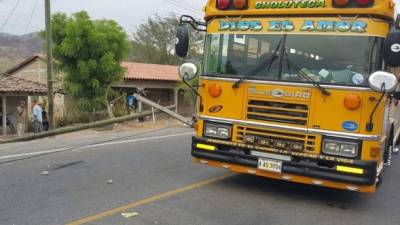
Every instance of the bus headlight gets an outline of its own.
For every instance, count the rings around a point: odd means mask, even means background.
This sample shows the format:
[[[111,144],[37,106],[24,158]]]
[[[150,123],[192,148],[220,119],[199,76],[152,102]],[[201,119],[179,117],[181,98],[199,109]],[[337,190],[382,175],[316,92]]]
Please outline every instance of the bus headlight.
[[[212,137],[227,139],[231,137],[231,127],[223,125],[213,124],[205,124],[204,133],[205,136]]]
[[[218,128],[216,126],[206,125],[205,128],[205,135],[208,136],[216,136],[218,131],[217,132]]]
[[[356,157],[358,154],[360,146],[360,142],[356,142],[346,141],[331,139],[324,139],[323,143],[322,150],[325,154],[340,156],[349,157]]]

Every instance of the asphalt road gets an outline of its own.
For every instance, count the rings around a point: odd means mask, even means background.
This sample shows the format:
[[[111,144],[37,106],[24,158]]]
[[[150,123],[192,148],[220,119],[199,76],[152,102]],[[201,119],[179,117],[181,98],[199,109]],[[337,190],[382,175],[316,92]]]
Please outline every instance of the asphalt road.
[[[373,195],[342,191],[270,180],[249,175],[233,174],[223,169],[212,168],[192,163],[189,153],[191,130],[183,128],[171,128],[142,134],[120,133],[108,133],[102,136],[67,138],[60,137],[18,144],[0,145],[0,225],[60,225],[65,224],[76,225],[80,224],[103,225],[143,225],[147,224],[174,225],[212,225],[216,224],[243,225],[293,225],[327,224],[360,225],[400,225],[400,196],[397,189],[400,185],[400,163],[398,158],[394,158],[392,167],[386,171],[385,179],[379,190]],[[47,171],[49,175],[41,175],[42,171]]]

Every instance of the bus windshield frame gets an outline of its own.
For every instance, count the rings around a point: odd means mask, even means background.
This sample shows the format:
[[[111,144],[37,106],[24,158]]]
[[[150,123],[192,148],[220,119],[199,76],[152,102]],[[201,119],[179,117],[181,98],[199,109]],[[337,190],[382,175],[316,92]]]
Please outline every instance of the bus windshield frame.
[[[205,51],[205,58],[203,70],[203,76],[239,79],[259,80],[281,82],[311,83],[310,79],[306,79],[301,74],[306,74],[319,84],[345,86],[368,87],[368,78],[371,73],[382,68],[383,62],[382,55],[384,38],[373,36],[340,35],[324,34],[318,35],[296,34],[208,34],[206,38]]]

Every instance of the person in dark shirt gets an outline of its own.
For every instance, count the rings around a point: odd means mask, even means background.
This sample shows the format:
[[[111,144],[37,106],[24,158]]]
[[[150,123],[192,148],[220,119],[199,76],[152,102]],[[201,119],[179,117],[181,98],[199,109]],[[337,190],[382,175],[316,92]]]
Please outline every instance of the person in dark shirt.
[[[42,116],[42,121],[43,119],[42,123],[43,131],[48,131],[49,129],[49,123],[47,113],[45,109],[43,107]]]

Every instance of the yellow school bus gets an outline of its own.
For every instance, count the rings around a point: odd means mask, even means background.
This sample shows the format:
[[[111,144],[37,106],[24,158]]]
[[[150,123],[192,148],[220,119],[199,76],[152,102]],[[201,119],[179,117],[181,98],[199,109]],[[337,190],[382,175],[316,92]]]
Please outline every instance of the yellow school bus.
[[[195,92],[199,95],[195,126],[196,134],[193,138],[191,153],[195,162],[232,171],[305,184],[362,192],[375,192],[382,180],[385,169],[391,164],[391,155],[399,150],[399,114],[394,102],[400,95],[396,90],[398,79],[388,72],[392,67],[400,65],[400,28],[394,14],[395,4],[390,0],[209,0],[204,8],[205,22],[197,21],[189,16],[183,16],[178,30],[176,49],[176,54],[185,58],[187,51],[189,26],[206,32],[205,49],[201,67],[192,63],[186,63],[181,66],[180,73],[185,82],[193,78],[197,72],[201,73],[199,87]]]

